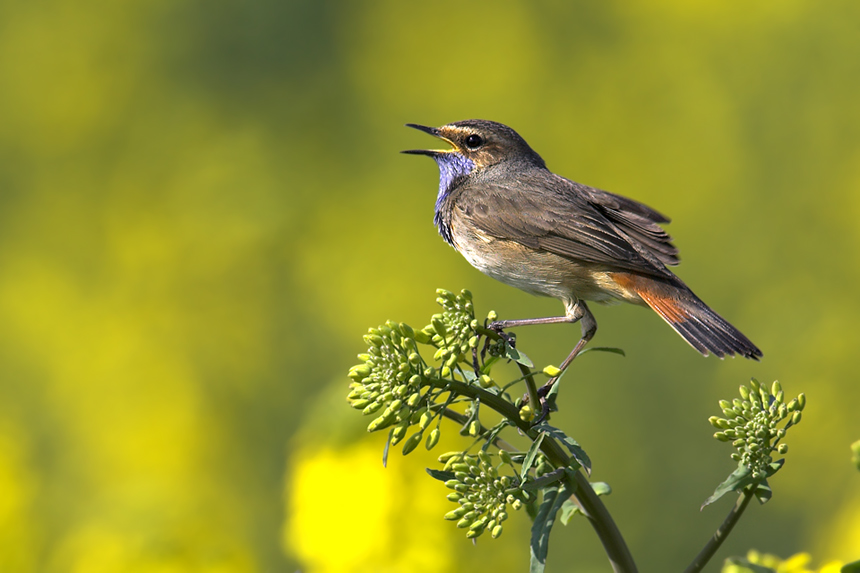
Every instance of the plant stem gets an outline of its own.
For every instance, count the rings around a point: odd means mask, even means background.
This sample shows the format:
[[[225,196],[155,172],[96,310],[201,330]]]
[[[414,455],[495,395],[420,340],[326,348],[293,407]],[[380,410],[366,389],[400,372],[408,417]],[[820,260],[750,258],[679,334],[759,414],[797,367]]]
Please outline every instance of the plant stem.
[[[585,476],[578,470],[575,474],[576,490],[572,497],[588,519],[602,543],[615,573],[637,573],[637,567],[624,540],[613,519]],[[452,391],[468,397],[480,399],[481,403],[490,407],[513,423],[533,441],[538,437],[539,432],[531,427],[530,423],[520,419],[518,409],[500,396],[475,386],[447,379],[433,381],[434,384],[447,385]],[[570,458],[556,440],[547,435],[542,441],[541,450],[556,467],[568,467],[571,463]]]
[[[702,569],[714,555],[739,519],[745,510],[752,498],[758,484],[754,484],[745,488],[736,503],[723,522],[705,546],[700,552],[689,566],[685,569],[684,573],[695,573],[701,571]]]

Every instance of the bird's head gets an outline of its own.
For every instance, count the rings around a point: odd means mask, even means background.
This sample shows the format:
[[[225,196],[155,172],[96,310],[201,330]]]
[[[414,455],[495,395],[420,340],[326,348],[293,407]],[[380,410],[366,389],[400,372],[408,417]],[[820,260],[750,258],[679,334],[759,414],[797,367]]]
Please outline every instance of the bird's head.
[[[414,124],[406,125],[446,141],[453,148],[444,150],[407,150],[402,153],[426,155],[435,159],[440,169],[440,194],[444,193],[460,179],[473,173],[498,164],[507,163],[545,167],[544,162],[514,130],[500,123],[475,119],[455,122],[439,127],[430,127]]]

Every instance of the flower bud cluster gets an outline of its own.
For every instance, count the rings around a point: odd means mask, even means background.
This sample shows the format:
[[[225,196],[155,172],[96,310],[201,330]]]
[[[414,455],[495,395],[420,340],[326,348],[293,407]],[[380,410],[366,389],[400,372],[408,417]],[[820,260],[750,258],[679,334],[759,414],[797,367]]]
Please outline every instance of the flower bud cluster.
[[[726,442],[731,441],[736,450],[731,457],[751,470],[753,479],[765,478],[768,467],[772,462],[771,453],[775,451],[780,454],[787,454],[788,445],[779,443],[785,435],[788,428],[800,422],[802,412],[806,403],[806,397],[803,393],[786,404],[784,400],[784,393],[779,382],[775,381],[769,390],[753,378],[749,387],[741,385],[739,389],[740,399],[734,399],[732,403],[725,400],[719,402],[725,418],[713,416],[708,421],[719,431],[714,434],[715,439]],[[778,427],[784,420],[788,420],[783,427]]]
[[[475,318],[471,292],[463,290],[457,295],[444,289],[437,289],[437,302],[443,309],[442,313],[434,314],[431,318],[431,323],[415,334],[419,342],[430,344],[437,348],[434,359],[442,362],[440,375],[444,378],[449,377],[458,362],[464,361],[466,356],[478,343],[478,336],[475,330],[478,324]]]
[[[423,409],[421,387],[427,384],[422,374],[425,364],[418,351],[413,329],[408,324],[389,321],[384,325],[370,329],[363,339],[368,345],[367,353],[358,355],[361,363],[351,368],[348,375],[352,380],[348,401],[353,408],[361,410],[366,415],[378,415],[368,426],[368,431],[374,431],[398,424],[394,431],[392,442],[396,443],[403,438],[415,413]]]
[[[457,522],[457,528],[468,529],[466,534],[467,538],[476,538],[488,530],[493,538],[499,537],[504,529],[502,523],[508,518],[507,505],[519,510],[523,505],[523,499],[529,494],[518,487],[518,479],[514,476],[500,475],[489,453],[481,451],[476,455],[466,455],[459,453],[450,453],[440,456],[439,460],[446,462],[445,469],[454,472],[454,478],[447,481],[444,485],[454,491],[447,496],[449,500],[461,504],[457,508],[447,513],[445,519]]]

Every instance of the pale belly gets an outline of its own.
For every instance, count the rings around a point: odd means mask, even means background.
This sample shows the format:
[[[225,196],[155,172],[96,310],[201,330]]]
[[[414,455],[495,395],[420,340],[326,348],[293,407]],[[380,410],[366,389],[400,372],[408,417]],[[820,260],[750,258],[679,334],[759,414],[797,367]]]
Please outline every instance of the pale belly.
[[[513,241],[497,239],[486,235],[477,230],[462,232],[462,225],[456,225],[452,230],[453,241],[458,251],[477,269],[495,279],[535,295],[546,296],[561,300],[569,311],[578,299],[603,303],[624,301],[636,304],[645,304],[635,292],[623,288],[611,278],[612,273],[588,263],[581,263],[547,252],[536,251]]]

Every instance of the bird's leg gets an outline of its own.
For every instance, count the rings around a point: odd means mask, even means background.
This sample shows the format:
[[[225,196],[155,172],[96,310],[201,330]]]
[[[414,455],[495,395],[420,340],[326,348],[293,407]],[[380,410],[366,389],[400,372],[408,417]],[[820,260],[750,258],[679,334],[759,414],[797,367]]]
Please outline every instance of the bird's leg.
[[[488,326],[498,332],[504,328],[537,324],[572,323],[581,322],[582,336],[569,355],[559,367],[561,372],[550,380],[537,391],[540,399],[541,412],[533,424],[538,424],[549,415],[549,403],[544,399],[563,373],[578,354],[593,337],[597,330],[597,322],[583,300],[576,302],[567,314],[562,317],[555,317],[500,321],[496,321]]]
[[[573,320],[568,316],[563,316],[559,317],[552,317],[528,319],[508,320],[496,321],[489,324],[488,328],[499,334],[511,347],[515,347],[515,339],[511,336],[504,332],[504,329],[522,326],[551,324],[576,322],[579,318]]]

